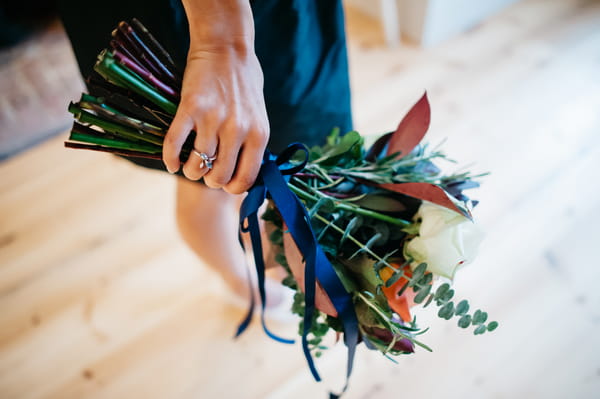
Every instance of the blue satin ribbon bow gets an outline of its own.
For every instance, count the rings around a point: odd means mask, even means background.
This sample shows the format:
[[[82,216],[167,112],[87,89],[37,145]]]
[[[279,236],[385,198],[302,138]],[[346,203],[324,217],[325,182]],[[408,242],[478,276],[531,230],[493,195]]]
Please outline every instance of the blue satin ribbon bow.
[[[270,332],[265,323],[264,315],[266,294],[264,285],[265,277],[265,269],[258,218],[258,210],[266,198],[271,198],[275,204],[293,239],[305,259],[305,303],[304,326],[302,338],[302,347],[310,370],[315,380],[320,381],[308,344],[307,336],[310,330],[315,309],[315,285],[317,279],[331,300],[343,325],[344,331],[344,341],[348,349],[347,378],[351,374],[355,351],[359,338],[358,324],[351,297],[346,291],[334,269],[319,245],[311,227],[310,218],[305,207],[294,193],[287,186],[288,176],[298,172],[304,168],[308,159],[308,150],[303,144],[295,143],[288,146],[277,158],[267,150],[257,180],[242,203],[240,211],[240,227],[241,231],[250,233],[258,280],[258,285],[261,301],[261,323],[266,334],[277,341],[285,343],[293,343],[294,341],[281,338]],[[238,328],[236,336],[240,335],[249,325],[254,309],[254,300],[252,299],[248,313]],[[299,151],[304,152],[304,161],[292,165],[288,162]]]

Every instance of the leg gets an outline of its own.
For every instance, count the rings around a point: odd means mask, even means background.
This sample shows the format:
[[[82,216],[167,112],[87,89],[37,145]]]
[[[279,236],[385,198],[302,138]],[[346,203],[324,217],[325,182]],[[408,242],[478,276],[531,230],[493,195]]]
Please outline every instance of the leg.
[[[246,257],[238,242],[238,209],[243,196],[229,194],[221,190],[211,189],[204,185],[179,177],[177,187],[177,205],[176,212],[177,222],[181,236],[188,245],[206,265],[217,272],[232,291],[241,298],[249,298],[248,274]],[[271,307],[279,304],[282,300],[282,287],[275,281],[267,278],[266,282],[267,296],[267,306]],[[263,236],[263,244],[267,242]]]

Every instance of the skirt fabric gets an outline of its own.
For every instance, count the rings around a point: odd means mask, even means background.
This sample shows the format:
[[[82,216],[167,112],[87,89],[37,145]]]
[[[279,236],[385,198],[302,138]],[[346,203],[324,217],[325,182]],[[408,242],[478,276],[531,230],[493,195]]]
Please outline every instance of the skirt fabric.
[[[268,149],[277,154],[291,142],[301,142],[309,146],[321,144],[332,129],[338,126],[343,133],[352,129],[350,94],[343,11],[341,0],[250,0],[255,26],[255,50],[264,74],[264,93],[271,134]],[[61,0],[60,5],[61,18],[73,48],[82,76],[88,76],[92,70],[97,54],[108,45],[111,32],[121,20],[129,20],[135,17],[141,20],[171,54],[179,66],[184,67],[189,44],[189,34],[186,17],[180,0],[106,0],[95,2],[82,2],[78,0]],[[136,164],[154,169],[166,170],[161,161],[127,158]]]

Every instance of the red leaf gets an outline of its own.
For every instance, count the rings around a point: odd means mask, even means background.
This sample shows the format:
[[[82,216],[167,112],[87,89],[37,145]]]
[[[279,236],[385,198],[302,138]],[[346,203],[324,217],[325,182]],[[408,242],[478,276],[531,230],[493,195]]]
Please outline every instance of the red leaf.
[[[410,183],[388,184],[381,184],[379,187],[415,198],[428,201],[447,208],[471,219],[471,214],[467,211],[458,207],[451,199],[448,193],[440,187],[431,183],[414,182]]]
[[[419,143],[425,135],[430,125],[430,107],[426,92],[416,104],[415,104],[402,120],[399,124],[396,130],[392,135],[389,141],[387,156],[400,151],[400,158],[409,154]]]

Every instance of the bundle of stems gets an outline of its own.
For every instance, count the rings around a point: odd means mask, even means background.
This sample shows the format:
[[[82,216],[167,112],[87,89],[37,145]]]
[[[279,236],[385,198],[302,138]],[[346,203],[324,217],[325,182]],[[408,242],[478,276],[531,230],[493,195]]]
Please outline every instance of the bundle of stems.
[[[170,55],[137,19],[133,19],[131,23],[120,22],[112,34],[109,46],[99,54],[92,75],[87,78],[88,93],[83,94],[78,102],[70,104],[68,110],[74,115],[75,120],[65,147],[107,152],[125,156],[162,160],[162,148],[164,137],[176,111],[180,97],[182,74]],[[184,146],[181,156],[183,162],[189,157],[193,134]]]

